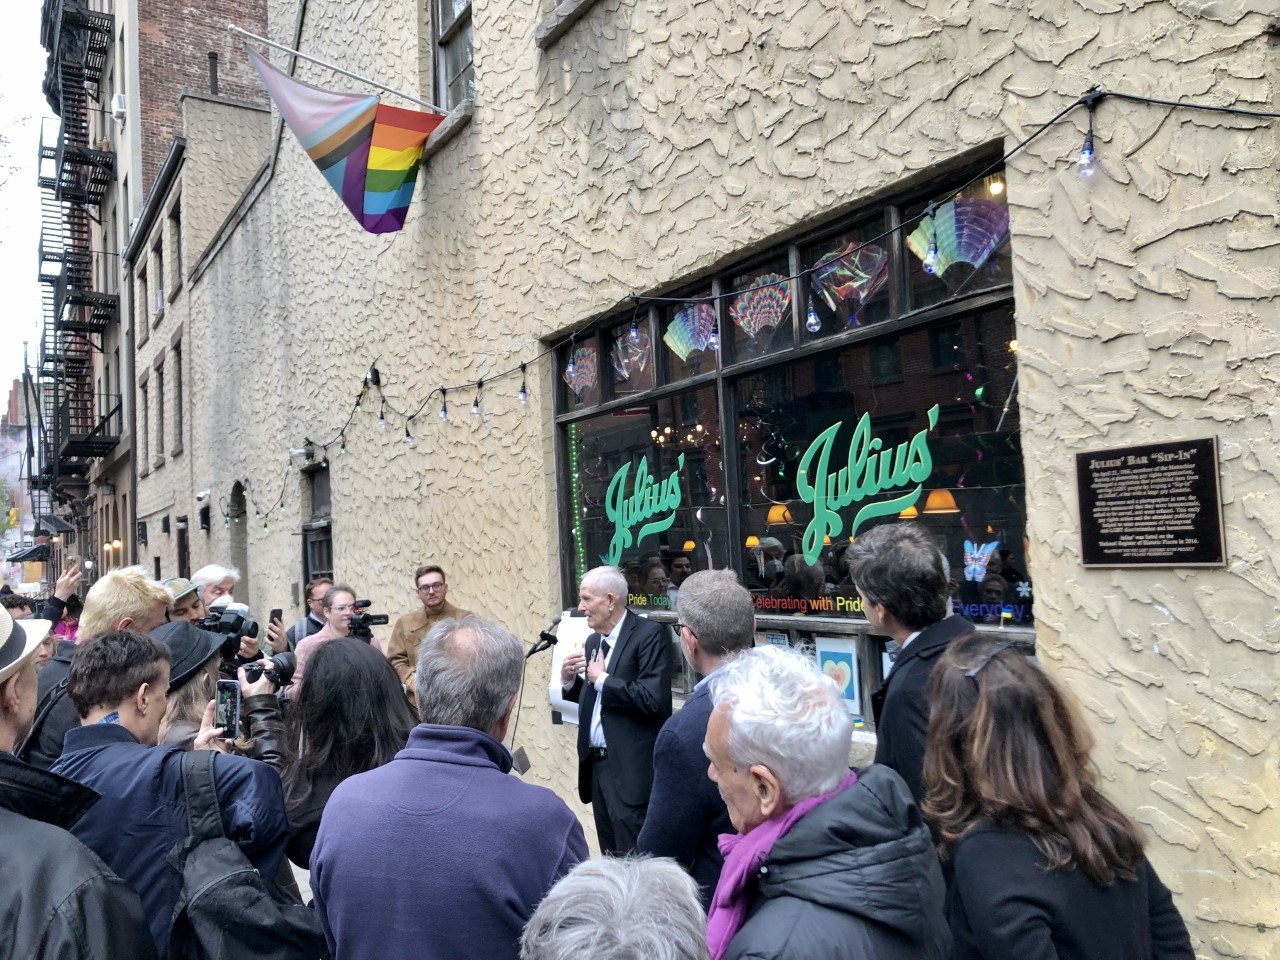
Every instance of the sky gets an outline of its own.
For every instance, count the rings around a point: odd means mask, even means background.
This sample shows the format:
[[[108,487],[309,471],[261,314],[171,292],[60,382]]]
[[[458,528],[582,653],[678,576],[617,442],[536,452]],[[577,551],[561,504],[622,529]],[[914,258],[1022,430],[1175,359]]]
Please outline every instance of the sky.
[[[0,40],[0,288],[4,295],[0,307],[0,384],[6,397],[11,380],[21,375],[23,339],[30,341],[29,354],[34,365],[41,324],[37,253],[39,230],[39,191],[36,184],[38,147],[41,119],[53,116],[41,92],[46,54],[39,42],[40,3],[36,0],[11,0],[6,4],[4,38]]]

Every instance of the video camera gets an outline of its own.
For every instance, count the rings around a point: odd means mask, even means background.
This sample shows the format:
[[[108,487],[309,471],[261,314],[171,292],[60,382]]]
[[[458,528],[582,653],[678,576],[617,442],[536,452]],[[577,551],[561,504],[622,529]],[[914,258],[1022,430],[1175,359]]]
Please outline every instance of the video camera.
[[[358,600],[353,606],[359,612],[350,616],[348,631],[350,636],[368,642],[372,640],[371,626],[389,624],[389,615],[383,614],[371,614],[363,612],[372,605],[372,600]]]
[[[227,604],[214,613],[195,621],[196,626],[206,631],[227,636],[220,649],[224,661],[236,659],[242,637],[258,638],[260,625],[247,617],[248,608],[241,604]]]

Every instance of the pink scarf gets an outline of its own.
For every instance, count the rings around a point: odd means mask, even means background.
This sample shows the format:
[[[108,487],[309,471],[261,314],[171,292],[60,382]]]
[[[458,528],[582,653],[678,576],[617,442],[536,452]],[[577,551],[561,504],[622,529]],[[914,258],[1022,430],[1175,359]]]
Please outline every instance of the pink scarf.
[[[833,791],[800,802],[788,810],[765,821],[746,834],[722,834],[717,842],[725,860],[708,915],[707,938],[712,960],[721,960],[734,936],[745,922],[747,910],[747,886],[752,875],[765,862],[775,843],[789,831],[792,826],[808,812],[854,784],[857,778],[856,772],[851,772]]]

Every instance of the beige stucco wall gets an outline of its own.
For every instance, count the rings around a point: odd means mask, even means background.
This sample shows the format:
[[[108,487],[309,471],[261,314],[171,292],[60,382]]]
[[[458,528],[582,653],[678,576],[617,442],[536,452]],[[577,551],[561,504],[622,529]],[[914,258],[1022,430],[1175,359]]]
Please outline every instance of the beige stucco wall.
[[[406,230],[394,239],[361,234],[291,136],[283,138],[273,177],[191,289],[192,437],[188,452],[194,483],[223,498],[245,476],[265,508],[284,490],[281,510],[247,528],[252,606],[286,606],[301,572],[302,475],[286,471],[288,447],[337,437],[364,372],[376,359],[390,399],[414,406],[435,386],[473,381],[534,355],[539,339],[589,319],[632,291],[658,291],[797,227],[927,173],[964,151],[997,141],[1011,146],[1093,84],[1158,96],[1182,96],[1263,109],[1277,100],[1276,43],[1256,5],[1242,2],[916,2],[846,5],[780,0],[747,8],[723,1],[623,4],[605,0],[545,55],[532,44],[536,14],[528,3],[475,6],[477,107],[472,125],[428,164]],[[1083,110],[1039,139],[1009,166],[1029,516],[1042,658],[1082,699],[1099,742],[1097,758],[1111,793],[1149,829],[1152,859],[1175,893],[1203,956],[1272,956],[1280,923],[1280,752],[1274,737],[1278,684],[1276,378],[1280,175],[1274,126],[1105,100],[1095,118],[1101,170],[1086,184],[1070,165],[1083,134]],[[417,450],[405,446],[401,423],[381,433],[369,402],[347,428],[347,454],[331,457],[336,569],[393,615],[412,607],[411,569],[430,558],[448,567],[452,598],[531,639],[560,604],[547,361],[530,375],[531,403],[519,408],[512,379],[485,388],[483,417],[469,417],[470,391],[451,392],[451,420],[441,425],[434,401],[413,426]],[[1094,447],[1216,433],[1220,439],[1230,565],[1222,571],[1085,572],[1079,563],[1073,454]],[[399,0],[360,7],[310,0],[301,47],[392,84],[415,85],[421,57],[417,5]],[[535,763],[529,778],[572,796],[572,729],[548,724],[545,658],[531,662],[518,738]],[[229,532],[216,519],[210,537],[193,537],[193,555],[229,556]],[[291,40],[297,6],[278,0],[270,7],[273,37]],[[347,85],[303,64],[299,77],[341,88]]]

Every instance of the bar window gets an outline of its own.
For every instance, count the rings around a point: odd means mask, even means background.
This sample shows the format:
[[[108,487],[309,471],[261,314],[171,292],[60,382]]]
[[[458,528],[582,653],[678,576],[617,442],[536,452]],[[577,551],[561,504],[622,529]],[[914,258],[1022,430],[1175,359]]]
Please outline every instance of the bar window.
[[[571,423],[564,429],[568,456],[568,550],[572,583],[577,584],[588,569],[606,563],[620,565],[628,577],[632,605],[640,609],[669,609],[666,591],[651,592],[645,574],[657,560],[668,574],[671,556],[688,554],[694,570],[725,567],[728,562],[724,463],[715,388],[705,387]]]
[[[470,0],[436,0],[437,72],[437,86],[444,110],[452,110],[465,100],[474,98],[474,82],[472,13]]]
[[[919,521],[935,536],[951,567],[953,607],[979,623],[1031,623],[1031,588],[1026,576],[1024,490],[1015,389],[1012,311],[1001,309],[930,329],[905,332],[895,343],[905,376],[895,384],[877,384],[870,373],[882,344],[866,342],[743,377],[736,386],[739,413],[741,558],[745,582],[763,613],[860,617],[861,610],[843,558],[852,537],[878,523]],[[948,332],[940,339],[949,344],[957,330],[972,348],[940,376],[932,358],[940,329]]]
[[[792,282],[789,278],[791,270],[786,256],[774,259],[759,267],[738,273],[730,281],[727,311],[731,355],[734,362],[749,360],[790,348],[793,343]]]

